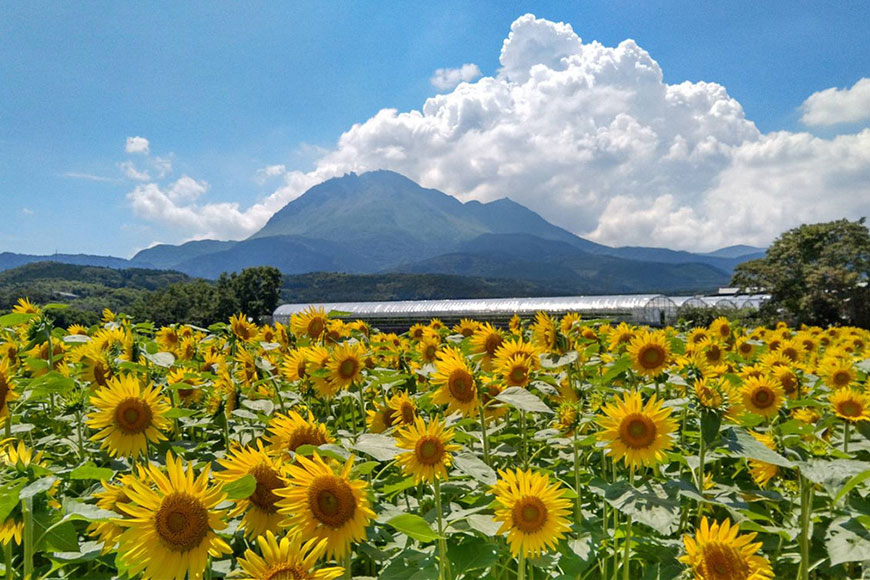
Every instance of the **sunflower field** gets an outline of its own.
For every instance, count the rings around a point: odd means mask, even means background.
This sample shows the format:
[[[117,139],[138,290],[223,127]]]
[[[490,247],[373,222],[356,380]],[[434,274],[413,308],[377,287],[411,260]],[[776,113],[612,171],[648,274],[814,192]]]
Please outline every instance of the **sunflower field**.
[[[5,578],[251,578],[260,580],[399,579],[669,579],[870,578],[870,332],[853,327],[742,328],[721,317],[707,327],[658,329],[540,313],[530,321],[515,316],[507,328],[465,319],[451,327],[436,319],[414,325],[404,334],[381,333],[361,321],[347,322],[315,308],[293,316],[289,324],[257,325],[241,315],[207,329],[179,324],[159,328],[107,310],[96,327],[54,328],[52,313],[64,305],[35,306],[23,298],[11,314],[0,317],[0,530]]]

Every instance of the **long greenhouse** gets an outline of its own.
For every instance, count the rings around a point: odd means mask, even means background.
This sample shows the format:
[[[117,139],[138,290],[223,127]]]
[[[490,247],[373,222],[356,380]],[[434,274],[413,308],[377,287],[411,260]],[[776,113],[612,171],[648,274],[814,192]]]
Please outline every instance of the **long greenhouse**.
[[[275,310],[273,317],[276,322],[289,323],[290,316],[313,306],[321,308],[337,317],[366,320],[383,329],[405,329],[411,324],[437,317],[447,324],[454,324],[462,318],[472,318],[505,325],[514,314],[529,318],[541,310],[555,316],[574,311],[587,318],[606,318],[611,320],[658,326],[675,323],[681,308],[690,307],[728,309],[757,309],[766,297],[762,295],[736,296],[732,295],[710,296],[671,297],[658,294],[620,295],[475,299],[384,301],[283,304]]]

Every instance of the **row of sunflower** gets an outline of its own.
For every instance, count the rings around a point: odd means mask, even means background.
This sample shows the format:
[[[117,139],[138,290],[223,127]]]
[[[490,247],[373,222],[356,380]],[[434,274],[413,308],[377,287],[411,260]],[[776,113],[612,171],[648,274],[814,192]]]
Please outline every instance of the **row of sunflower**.
[[[404,334],[381,333],[361,321],[345,322],[314,308],[294,316],[288,325],[257,325],[240,315],[205,329],[180,324],[159,328],[106,311],[97,327],[54,328],[51,311],[22,300],[12,313],[0,318],[0,411],[6,436],[0,447],[0,531],[6,578],[254,578],[262,580],[350,578],[697,578],[702,579],[861,578],[870,560],[870,386],[870,332],[854,328],[742,328],[721,317],[706,328],[658,329],[540,313],[531,320],[514,317],[506,328],[465,318],[451,327],[436,319],[414,325]]]

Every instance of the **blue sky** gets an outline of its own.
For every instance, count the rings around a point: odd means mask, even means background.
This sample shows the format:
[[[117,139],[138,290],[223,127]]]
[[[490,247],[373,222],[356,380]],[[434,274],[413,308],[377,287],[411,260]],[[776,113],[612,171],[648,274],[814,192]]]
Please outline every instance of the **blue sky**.
[[[475,63],[485,77],[499,74],[499,52],[513,22],[528,11],[548,21],[569,23],[585,44],[595,40],[610,48],[630,37],[659,64],[665,84],[706,81],[722,84],[761,133],[808,131],[824,141],[863,130],[867,121],[811,126],[801,122],[801,104],[812,94],[832,87],[847,88],[870,74],[870,3],[842,2],[819,9],[817,3],[773,2],[700,3],[678,2],[440,2],[389,4],[364,2],[298,3],[106,3],[3,3],[0,10],[0,195],[6,215],[0,234],[0,250],[28,253],[79,252],[127,256],[156,241],[179,242],[203,234],[134,210],[128,194],[141,183],[126,177],[122,163],[132,160],[156,182],[158,158],[172,165],[160,188],[185,175],[207,186],[207,197],[196,194],[199,205],[235,202],[243,209],[276,191],[276,182],[257,178],[258,169],[282,164],[285,171],[311,172],[346,130],[373,117],[380,109],[417,110],[439,91],[429,82],[435,70]],[[602,225],[573,228],[610,244],[622,241]],[[149,156],[125,153],[125,140],[134,135],[149,141]],[[746,236],[735,242],[763,240],[770,232],[754,235],[738,228]],[[671,238],[649,234],[651,243],[670,244]]]

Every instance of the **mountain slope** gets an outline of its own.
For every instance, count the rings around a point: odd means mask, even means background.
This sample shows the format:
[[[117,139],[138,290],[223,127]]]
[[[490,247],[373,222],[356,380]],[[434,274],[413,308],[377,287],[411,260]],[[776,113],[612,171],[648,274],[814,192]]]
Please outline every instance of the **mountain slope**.
[[[728,284],[729,274],[708,264],[698,263],[686,263],[680,264],[630,260],[613,256],[585,252],[566,243],[538,238],[525,234],[485,234],[460,246],[457,251],[399,267],[398,272],[460,275],[482,277],[499,277],[510,273],[511,277],[524,280],[569,285],[584,293],[681,292],[691,292],[711,289]]]
[[[56,254],[48,256],[33,255],[2,252],[0,256],[0,271],[6,270],[32,263],[48,261],[58,263],[86,266],[92,266],[112,268],[128,268],[135,265],[129,260],[110,256],[102,256],[82,254]],[[152,267],[150,263],[143,262],[134,266],[146,268]]]

